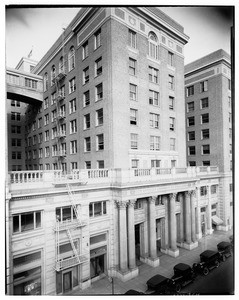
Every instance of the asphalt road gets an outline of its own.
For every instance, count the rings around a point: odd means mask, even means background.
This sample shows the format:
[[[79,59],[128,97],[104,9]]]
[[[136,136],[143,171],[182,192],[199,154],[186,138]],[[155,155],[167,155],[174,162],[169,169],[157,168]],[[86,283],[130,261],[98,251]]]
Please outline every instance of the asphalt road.
[[[227,258],[226,262],[221,262],[220,266],[211,270],[207,276],[202,275],[198,275],[194,282],[190,284],[183,288],[181,292],[182,294],[197,295],[234,295],[234,260],[233,256]]]

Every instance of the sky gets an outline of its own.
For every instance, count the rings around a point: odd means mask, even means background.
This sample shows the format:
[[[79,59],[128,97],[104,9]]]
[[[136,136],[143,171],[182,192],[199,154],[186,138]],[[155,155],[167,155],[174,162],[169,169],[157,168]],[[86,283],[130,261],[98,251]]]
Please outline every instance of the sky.
[[[62,8],[52,8],[48,7],[44,8],[37,7],[33,8],[9,8],[12,6],[6,6],[5,40],[6,64],[9,67],[15,68],[18,63],[23,56],[27,56],[32,49],[32,59],[39,61],[60,35],[62,32],[62,28],[68,25],[80,9],[80,7]],[[177,22],[184,27],[184,33],[190,37],[189,41],[185,48],[185,64],[195,60],[221,48],[230,53],[230,29],[233,24],[232,10],[228,7],[210,6],[205,7],[193,6],[182,7],[178,6],[172,6],[170,7],[159,7],[163,12],[167,14]]]

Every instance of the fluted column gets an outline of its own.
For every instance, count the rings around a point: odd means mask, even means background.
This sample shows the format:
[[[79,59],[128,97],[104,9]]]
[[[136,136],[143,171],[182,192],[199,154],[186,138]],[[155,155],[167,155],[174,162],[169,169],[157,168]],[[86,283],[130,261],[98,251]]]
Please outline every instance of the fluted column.
[[[199,192],[200,194],[200,189],[198,188],[196,188],[196,200],[197,204],[196,209],[196,235],[197,239],[200,239],[202,237],[201,220],[201,208],[199,204],[200,195]]]
[[[163,233],[164,239],[162,241],[162,248],[163,250],[167,250],[168,248],[169,243],[168,228],[168,224],[169,220],[168,215],[168,199],[167,195],[163,195],[162,198],[163,204],[164,202],[165,210],[165,217],[163,221],[163,229],[164,229]]]
[[[185,191],[185,225],[186,243],[190,244],[191,242],[191,215],[190,202],[190,197],[191,191],[187,191],[186,193]]]
[[[176,222],[175,207],[176,193],[171,193],[169,197],[170,198],[169,203],[169,210],[170,228],[170,248],[174,251],[175,251],[177,247],[176,246]]]
[[[149,198],[149,219],[149,256],[152,258],[156,258],[156,230],[155,213],[155,203],[156,197],[154,196],[150,197]]]
[[[207,229],[209,232],[210,233],[212,232],[211,215],[211,199],[210,186],[207,186],[207,195],[208,199],[207,212]]]
[[[191,194],[191,234],[192,242],[195,242],[196,240],[196,234],[195,229],[196,231],[195,213],[195,202],[196,192],[194,189]]]
[[[134,269],[136,267],[135,248],[135,237],[134,212],[134,206],[136,199],[135,199],[128,201],[128,208],[127,213],[128,211],[128,249],[129,263],[129,267],[130,269]]]
[[[120,271],[123,272],[127,271],[128,267],[128,260],[127,241],[127,231],[126,214],[126,210],[127,202],[125,201],[118,201],[119,215],[119,249],[120,267]]]
[[[184,239],[184,233],[183,220],[184,212],[183,214],[184,209],[183,200],[183,194],[181,193],[180,192],[178,196],[180,203],[181,208],[180,215],[180,242],[183,243]]]

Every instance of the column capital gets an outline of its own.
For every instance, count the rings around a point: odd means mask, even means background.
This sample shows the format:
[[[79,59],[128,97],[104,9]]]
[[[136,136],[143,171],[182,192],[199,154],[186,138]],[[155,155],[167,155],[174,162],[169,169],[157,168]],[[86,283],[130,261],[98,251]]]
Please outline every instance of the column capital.
[[[175,201],[176,199],[177,193],[170,193],[169,196],[171,201]]]
[[[129,207],[130,207],[134,208],[135,202],[138,200],[136,199],[131,199],[127,202],[128,206]]]
[[[157,198],[157,196],[150,196],[149,198],[148,196],[149,203],[154,204],[155,204],[155,202]]]
[[[196,189],[191,191],[191,195],[194,197],[196,197]]]
[[[116,206],[120,209],[126,209],[128,201],[120,200],[115,200],[115,202]]]
[[[189,190],[185,192],[186,196],[191,196],[191,195],[193,192],[193,190]]]

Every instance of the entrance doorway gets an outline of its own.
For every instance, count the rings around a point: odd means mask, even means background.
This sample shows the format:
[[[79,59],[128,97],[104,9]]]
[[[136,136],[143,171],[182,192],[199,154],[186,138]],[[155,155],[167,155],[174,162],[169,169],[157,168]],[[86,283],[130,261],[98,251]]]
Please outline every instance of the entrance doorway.
[[[136,264],[139,265],[140,261],[140,224],[136,224],[138,225],[135,225],[135,250]]]
[[[69,291],[72,290],[72,272],[70,271],[68,272],[63,274],[63,291],[64,293]]]
[[[105,255],[99,255],[101,256],[97,256],[90,259],[90,270],[91,278],[93,278],[98,276],[104,273],[104,271]]]

